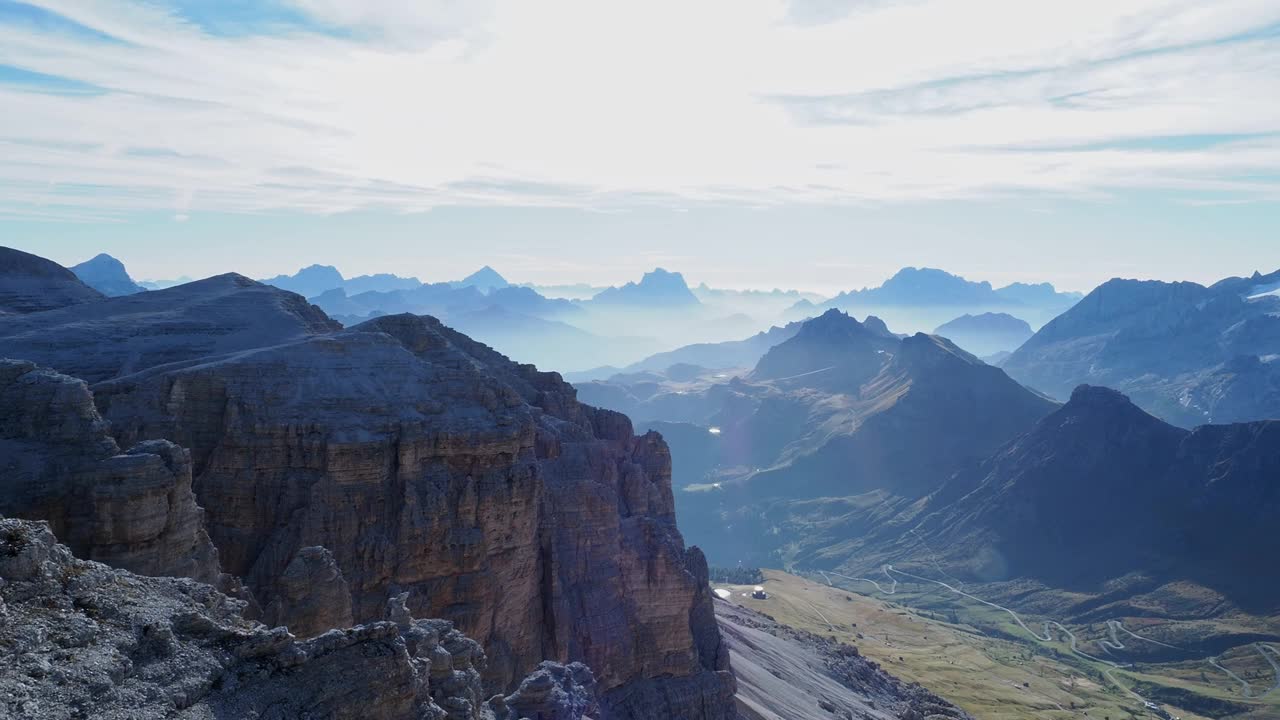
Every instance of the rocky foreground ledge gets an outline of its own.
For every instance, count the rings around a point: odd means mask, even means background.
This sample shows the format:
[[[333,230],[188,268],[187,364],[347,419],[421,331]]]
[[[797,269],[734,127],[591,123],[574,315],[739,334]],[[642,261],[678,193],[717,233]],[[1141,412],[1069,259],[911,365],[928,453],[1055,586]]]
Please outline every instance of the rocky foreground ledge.
[[[243,602],[225,596],[208,585],[188,579],[144,577],[73,557],[44,523],[0,518],[0,718],[139,720],[158,718],[302,718],[393,720],[579,720],[595,713],[593,672],[584,665],[544,662],[509,695],[483,699],[481,675],[487,659],[479,644],[455,630],[449,621],[412,619],[402,594],[389,601],[385,620],[298,640],[284,628],[272,628],[242,618]]]

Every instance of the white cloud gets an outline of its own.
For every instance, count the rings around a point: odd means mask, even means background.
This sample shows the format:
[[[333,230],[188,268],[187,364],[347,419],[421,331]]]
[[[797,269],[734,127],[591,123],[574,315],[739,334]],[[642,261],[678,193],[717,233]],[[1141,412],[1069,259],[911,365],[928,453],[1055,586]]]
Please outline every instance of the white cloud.
[[[0,85],[0,214],[35,216],[170,209],[178,217],[205,210],[258,212],[281,208],[319,213],[371,207],[410,213],[449,203],[610,207],[636,204],[847,202],[976,197],[1027,191],[1087,195],[1132,188],[1155,188],[1244,199],[1277,197],[1280,137],[1157,151],[1116,142],[1182,135],[1280,133],[1280,37],[1247,33],[1280,23],[1280,4],[1264,0],[1080,0],[1066,4],[1003,0],[824,3],[803,22],[779,0],[626,3],[577,0],[412,3],[292,0],[293,5],[325,25],[349,28],[343,36],[297,26],[270,36],[217,36],[148,3],[39,0],[36,4],[123,42],[101,42],[18,24],[0,25],[0,63],[87,84],[102,92],[44,93]]]

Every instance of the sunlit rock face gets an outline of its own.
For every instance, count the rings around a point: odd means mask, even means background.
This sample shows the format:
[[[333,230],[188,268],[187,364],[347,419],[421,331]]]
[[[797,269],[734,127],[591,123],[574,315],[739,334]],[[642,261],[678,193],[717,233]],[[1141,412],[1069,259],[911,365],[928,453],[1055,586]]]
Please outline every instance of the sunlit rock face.
[[[124,443],[165,436],[191,449],[197,493],[208,510],[208,527],[228,572],[245,578],[261,605],[281,621],[323,627],[307,609],[316,605],[298,596],[296,578],[331,573],[323,560],[297,566],[299,555],[318,547],[329,553],[350,594],[352,619],[361,623],[378,617],[388,596],[405,592],[414,615],[446,617],[487,648],[486,681],[507,690],[542,660],[583,661],[594,670],[603,707],[614,717],[731,718],[733,682],[714,620],[701,552],[687,551],[675,525],[668,448],[657,434],[635,437],[626,416],[581,405],[558,375],[515,363],[428,318],[405,315],[379,318],[351,329],[246,352],[165,365],[94,386],[99,404]]]
[[[178,487],[187,472],[226,576],[244,580],[263,619],[321,638],[329,628],[379,620],[388,597],[403,595],[415,615],[447,618],[484,645],[490,657],[481,672],[487,689],[511,693],[544,659],[589,663],[605,717],[730,718],[734,683],[713,617],[702,554],[685,548],[674,521],[669,451],[657,434],[636,437],[625,416],[581,405],[559,376],[515,363],[430,318],[389,315],[347,331],[301,297],[232,273],[160,291],[97,300],[82,306],[0,318],[0,348],[90,383],[64,379],[80,392],[76,413],[101,436],[108,465],[163,467]],[[169,504],[169,513],[195,513],[173,530],[204,537],[195,501]],[[93,544],[80,547],[79,520],[62,524],[77,551],[96,558]],[[132,519],[158,517],[147,503],[129,509]],[[34,513],[57,523],[61,508],[50,505]],[[166,567],[155,572],[200,575]],[[149,557],[178,556],[156,549]]]

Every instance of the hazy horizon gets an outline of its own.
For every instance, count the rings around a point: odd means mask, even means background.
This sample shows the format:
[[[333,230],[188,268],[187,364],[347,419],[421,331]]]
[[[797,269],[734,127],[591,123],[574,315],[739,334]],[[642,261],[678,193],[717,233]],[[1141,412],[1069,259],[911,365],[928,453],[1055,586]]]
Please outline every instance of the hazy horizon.
[[[104,252],[120,259],[136,280],[195,278],[235,271],[257,279],[292,273],[311,264],[333,265],[347,277],[379,273],[415,276],[425,282],[455,281],[488,264],[511,282],[544,285],[622,285],[657,267],[682,273],[691,287],[702,283],[723,289],[792,289],[826,295],[878,285],[904,267],[932,267],[998,287],[1014,282],[1050,282],[1060,291],[1086,292],[1112,277],[1212,283],[1223,278],[1280,269],[1273,238],[1280,238],[1280,213],[1263,206],[1169,206],[1138,215],[1112,203],[1087,213],[1076,200],[1028,209],[993,203],[947,203],[925,218],[915,206],[696,209],[680,212],[657,209],[604,213],[567,209],[493,208],[441,208],[428,213],[385,217],[361,211],[335,215],[222,215],[183,222],[139,219],[97,224],[0,220],[6,244],[70,266]]]
[[[521,282],[619,284],[661,265],[716,287],[805,289],[826,294],[877,284],[901,266],[931,266],[992,283],[1043,281],[1082,292],[1113,276],[1205,281],[1280,266],[1280,24],[1280,5],[1262,0],[1231,0],[1207,5],[1174,0],[1049,4],[986,0],[961,6],[941,0],[756,0],[606,5],[560,0],[531,7],[513,0],[470,3],[296,0],[258,2],[0,0],[0,238],[68,265],[108,251],[143,279],[237,271],[260,278],[323,262],[350,274],[393,272],[434,280],[459,277],[486,263]]]

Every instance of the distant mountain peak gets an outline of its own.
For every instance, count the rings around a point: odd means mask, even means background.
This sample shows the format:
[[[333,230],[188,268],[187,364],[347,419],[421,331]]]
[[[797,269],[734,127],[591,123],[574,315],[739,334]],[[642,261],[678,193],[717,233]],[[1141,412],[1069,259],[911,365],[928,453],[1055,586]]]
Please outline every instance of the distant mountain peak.
[[[888,327],[884,320],[874,315],[868,315],[862,323],[865,328],[874,333],[886,337],[895,337]]]
[[[485,265],[456,284],[460,286],[473,286],[483,290],[499,289],[508,287],[510,283],[500,274],[489,265]]]
[[[1184,432],[1148,413],[1133,403],[1127,395],[1117,390],[1103,386],[1083,384],[1076,387],[1071,394],[1070,399],[1045,421],[1049,426],[1080,425],[1082,432],[1094,433],[1133,432],[1158,432],[1163,434]]]
[[[1070,397],[1069,403],[1079,405],[1099,406],[1134,407],[1127,395],[1110,388],[1085,384],[1081,384],[1074,389]]]
[[[844,341],[863,337],[872,334],[870,330],[852,316],[845,312],[838,309],[832,308],[820,315],[803,322],[800,329],[795,338],[786,342],[795,342],[800,343],[819,338],[828,341]]]
[[[306,297],[314,297],[324,292],[344,285],[345,279],[341,273],[334,267],[330,265],[313,264],[300,269],[294,275],[281,275],[261,280],[262,283],[302,295]]]
[[[596,295],[592,300],[596,302],[611,304],[625,304],[661,306],[697,305],[701,303],[690,289],[681,273],[670,271],[660,267],[644,274],[639,282],[629,282],[622,286],[607,288]]]
[[[825,303],[823,307],[858,306],[905,306],[926,307],[965,306],[974,308],[1024,305],[1042,308],[1067,308],[1081,297],[1078,293],[1060,293],[1048,282],[1033,284],[1017,282],[995,290],[989,281],[971,281],[962,276],[938,268],[909,266],[902,268],[880,285],[842,293]]]
[[[762,379],[779,379],[816,371],[839,370],[834,376],[843,379],[867,377],[882,365],[881,351],[894,345],[899,341],[891,335],[885,336],[868,328],[846,313],[837,309],[831,309],[819,316],[803,322],[794,336],[769,349],[758,362],[753,372],[754,377]]]
[[[914,364],[936,364],[944,362],[951,362],[969,365],[986,365],[980,359],[958,347],[945,337],[919,332],[902,340],[900,345],[899,356],[903,361]]]
[[[89,260],[69,268],[81,281],[109,297],[128,295],[147,290],[132,280],[121,260],[105,253],[100,253]]]

